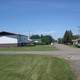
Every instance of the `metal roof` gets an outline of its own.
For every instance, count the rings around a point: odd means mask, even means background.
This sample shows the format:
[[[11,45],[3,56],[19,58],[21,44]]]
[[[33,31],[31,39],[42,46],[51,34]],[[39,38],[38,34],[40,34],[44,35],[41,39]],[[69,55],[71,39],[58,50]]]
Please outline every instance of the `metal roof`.
[[[25,36],[27,35],[18,34],[5,31],[1,31],[3,32],[0,32],[0,36],[12,35],[20,35]]]
[[[17,34],[9,32],[3,31],[1,33],[0,31],[0,36],[7,35],[17,35]]]

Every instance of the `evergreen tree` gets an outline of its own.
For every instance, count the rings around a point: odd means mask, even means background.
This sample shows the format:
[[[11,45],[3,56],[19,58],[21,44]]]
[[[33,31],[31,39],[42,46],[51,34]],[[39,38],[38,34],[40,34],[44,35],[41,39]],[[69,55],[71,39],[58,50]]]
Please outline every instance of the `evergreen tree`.
[[[66,44],[72,44],[73,35],[71,29],[70,31],[66,30],[66,31],[63,38],[63,43]]]

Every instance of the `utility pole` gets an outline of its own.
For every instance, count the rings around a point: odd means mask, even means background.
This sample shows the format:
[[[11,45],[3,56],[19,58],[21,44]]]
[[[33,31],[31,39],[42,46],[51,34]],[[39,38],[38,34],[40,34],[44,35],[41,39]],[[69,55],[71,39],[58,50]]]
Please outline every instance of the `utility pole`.
[[[28,34],[28,40],[30,40],[30,31]]]
[[[76,27],[78,28],[78,34],[80,38],[80,26]]]

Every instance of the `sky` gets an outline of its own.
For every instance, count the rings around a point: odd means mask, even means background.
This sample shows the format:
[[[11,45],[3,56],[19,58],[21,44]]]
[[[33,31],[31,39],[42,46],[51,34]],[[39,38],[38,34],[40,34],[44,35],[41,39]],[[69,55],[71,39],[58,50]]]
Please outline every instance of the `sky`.
[[[29,34],[47,34],[51,35],[56,39],[63,36],[63,35],[66,29],[67,30],[72,30],[74,34],[78,34],[78,26],[80,26],[80,0],[0,0],[0,31],[7,31],[17,33],[28,35]]]

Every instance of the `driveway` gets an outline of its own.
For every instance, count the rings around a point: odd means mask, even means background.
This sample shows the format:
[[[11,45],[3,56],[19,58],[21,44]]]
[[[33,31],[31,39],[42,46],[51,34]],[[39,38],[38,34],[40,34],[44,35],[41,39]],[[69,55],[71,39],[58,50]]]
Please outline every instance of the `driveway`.
[[[54,46],[60,50],[56,51],[0,51],[1,56],[2,55],[7,54],[5,55],[10,54],[10,55],[21,54],[34,54],[47,55],[55,56],[62,57],[70,61],[71,62],[71,66],[76,75],[77,79],[78,80],[80,80],[80,76],[79,78],[80,74],[80,48],[75,48],[71,47],[61,44],[55,44]]]
[[[56,46],[59,50],[60,48],[60,54],[62,51],[63,55],[62,54],[60,55],[71,62],[71,66],[77,78],[77,80],[80,80],[80,48],[75,48],[64,45],[60,44],[55,44],[55,48]]]

